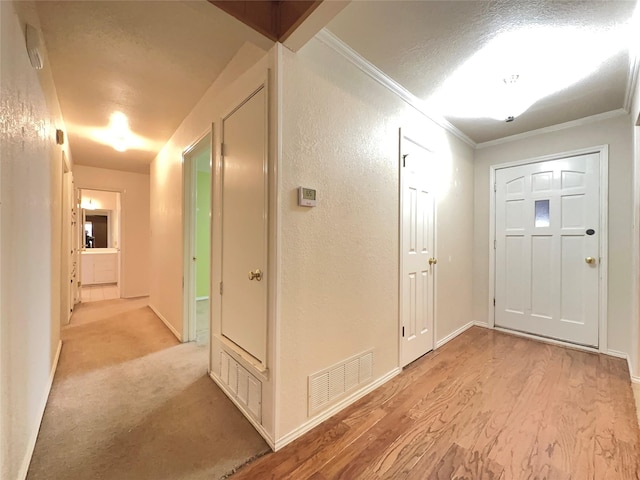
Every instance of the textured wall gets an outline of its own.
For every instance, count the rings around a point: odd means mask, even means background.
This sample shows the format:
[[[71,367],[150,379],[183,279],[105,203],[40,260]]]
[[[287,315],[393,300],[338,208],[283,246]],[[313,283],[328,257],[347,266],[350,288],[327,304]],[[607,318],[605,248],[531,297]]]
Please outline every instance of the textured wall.
[[[634,226],[635,224],[633,243],[635,263],[634,262],[635,276],[635,289],[632,293],[634,304],[631,328],[631,357],[630,362],[633,376],[640,378],[640,75],[636,83],[630,120],[633,124],[634,148]]]
[[[93,208],[97,209],[110,210],[114,211],[117,210],[117,193],[112,191],[84,189],[82,192],[82,204],[91,202]]]
[[[130,298],[148,295],[150,290],[149,283],[150,261],[149,247],[150,243],[150,223],[149,219],[150,211],[150,176],[146,174],[135,173],[92,167],[77,164],[74,168],[75,186],[80,188],[113,190],[121,192],[121,254],[122,258],[121,287],[121,297]]]
[[[60,313],[60,274],[62,173],[62,148],[55,144],[55,129],[64,127],[48,64],[38,73],[30,66],[26,51],[23,31],[26,21],[38,27],[39,22],[32,2],[4,2],[0,3],[0,88],[2,95],[0,110],[0,246],[0,478],[10,480],[24,478],[49,390],[54,359],[59,345]]]
[[[282,280],[281,288],[279,406],[278,438],[281,438],[307,421],[307,379],[309,375],[372,347],[375,357],[374,378],[378,379],[398,367],[399,184],[398,129],[405,126],[420,132],[439,153],[443,169],[442,194],[438,205],[437,228],[438,255],[445,260],[438,264],[436,327],[440,339],[471,320],[471,278],[473,175],[472,150],[451,137],[318,40],[312,40],[297,55],[284,50],[284,85],[280,203]],[[296,188],[300,185],[317,188],[319,205],[314,208],[297,207]]]
[[[632,276],[633,177],[632,130],[629,115],[610,119],[536,136],[477,150],[476,155],[475,186],[474,305],[474,320],[488,322],[489,236],[489,166],[497,164],[605,144],[609,144],[609,210],[608,343],[608,349],[629,353],[630,347],[632,296],[631,288]]]
[[[182,154],[185,149],[195,143],[211,126],[219,118],[221,105],[225,104],[225,98],[220,96],[220,92],[235,80],[239,75],[265,55],[264,51],[247,43],[195,106],[152,163],[150,168],[151,184],[151,242],[150,246],[151,264],[151,285],[150,302],[178,332],[183,333],[182,279],[183,275],[183,237],[182,214],[183,193]]]

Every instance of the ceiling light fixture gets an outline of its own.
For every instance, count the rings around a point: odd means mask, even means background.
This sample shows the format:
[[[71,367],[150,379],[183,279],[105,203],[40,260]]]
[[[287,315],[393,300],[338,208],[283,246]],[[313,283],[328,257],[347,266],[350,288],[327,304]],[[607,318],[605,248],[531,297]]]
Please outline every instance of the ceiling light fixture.
[[[122,112],[115,112],[111,115],[109,128],[112,138],[112,145],[114,149],[120,152],[124,152],[128,149],[130,141],[131,133],[129,126],[127,117]]]
[[[87,202],[84,198],[81,203],[81,208],[88,210],[96,210],[97,208],[95,204],[94,205],[91,198],[89,198]]]
[[[511,75],[507,77],[503,78],[503,82],[507,85],[511,85],[515,84],[518,80],[519,79],[519,75],[515,74],[517,75]]]
[[[600,68],[605,61],[621,50],[629,47],[630,22],[611,29],[594,29],[571,26],[528,26],[501,33],[491,40],[455,71],[442,85],[430,100],[434,107],[445,116],[459,118],[491,118],[502,121],[511,117],[516,118],[541,99],[578,82]]]
[[[514,91],[517,82],[519,78],[519,74],[514,74],[508,76],[502,79],[507,89],[506,93],[506,97],[513,98],[517,95],[517,91]],[[505,122],[508,123],[515,121],[515,116],[510,115],[506,117]]]
[[[128,120],[125,114],[121,112],[114,112],[110,117],[109,126],[105,129],[98,129],[94,130],[93,135],[97,140],[104,144],[109,145],[117,151],[122,152],[134,148],[142,148],[143,142],[140,137],[136,135],[130,130]]]

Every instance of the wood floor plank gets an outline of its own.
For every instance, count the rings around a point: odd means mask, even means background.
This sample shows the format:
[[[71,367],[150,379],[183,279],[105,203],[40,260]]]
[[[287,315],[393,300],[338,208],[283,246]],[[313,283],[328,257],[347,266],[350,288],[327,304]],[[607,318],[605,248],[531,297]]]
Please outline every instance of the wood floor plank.
[[[430,480],[472,479],[477,480],[499,480],[503,473],[504,468],[487,458],[483,458],[478,452],[470,452],[457,444],[455,442],[438,463],[433,473],[429,476]]]
[[[408,366],[403,373],[278,452],[266,456],[241,470],[232,479],[324,480],[359,479],[534,480],[639,480],[640,436],[626,363],[603,355],[569,349],[486,329],[474,327],[439,349]]]
[[[637,427],[628,421],[624,421],[631,412],[631,406],[625,406],[625,402],[631,401],[626,393],[630,390],[630,384],[621,377],[621,360],[607,357],[603,357],[598,364],[597,380],[598,384],[598,395],[596,399],[599,409],[596,421],[596,428],[594,442],[593,462],[594,478],[606,480],[622,478],[635,480],[639,478],[640,463],[640,439]]]
[[[489,354],[485,351],[478,351],[461,362],[463,375],[451,380],[447,369],[438,375],[432,370],[403,393],[404,404],[397,409],[394,416],[389,416],[381,421],[371,433],[371,438],[362,437],[359,441],[350,446],[342,462],[334,462],[321,472],[328,476],[335,478],[353,478],[357,476],[387,478],[403,478],[416,460],[423,456],[436,440],[448,433],[447,428],[452,425],[451,419],[458,415],[472,412],[467,407],[472,398],[478,391],[477,387],[469,388],[464,387],[477,382],[485,361]],[[380,455],[375,452],[385,451],[385,455]]]

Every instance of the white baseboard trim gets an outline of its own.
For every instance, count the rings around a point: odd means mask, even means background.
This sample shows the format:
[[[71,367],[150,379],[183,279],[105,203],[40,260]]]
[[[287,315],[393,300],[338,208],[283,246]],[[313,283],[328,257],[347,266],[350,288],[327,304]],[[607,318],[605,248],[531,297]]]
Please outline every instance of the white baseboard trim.
[[[213,372],[209,372],[209,376],[235,405],[246,418],[254,427],[267,443],[271,449],[275,451],[275,443],[271,435],[265,430],[263,426],[254,419],[245,409],[243,405],[239,403],[232,393],[228,388],[221,380],[217,378]]]
[[[473,325],[476,326],[484,328],[491,328],[488,322],[474,321],[473,320]]]
[[[51,369],[45,393],[41,401],[38,412],[38,418],[37,427],[32,432],[27,445],[27,450],[17,477],[18,479],[23,480],[27,478],[28,471],[35,447],[40,428],[53,383],[59,360],[62,346],[62,342],[60,339]]]
[[[375,381],[369,384],[362,389],[355,392],[344,399],[327,410],[312,418],[276,441],[273,450],[277,451],[328,419],[337,413],[353,403],[384,384],[402,372],[402,369],[398,367],[392,370]]]
[[[474,322],[472,321],[454,331],[449,334],[440,340],[436,341],[435,349],[437,349],[444,345],[473,326],[474,326]]]
[[[148,306],[165,325],[174,335],[181,343],[182,341],[182,335],[180,335],[177,331],[163,315],[151,304],[148,305]]]
[[[606,353],[607,355],[628,360],[628,356],[626,353],[614,350],[608,350]]]
[[[202,301],[209,300],[209,296],[204,296],[200,297],[196,297],[196,301]]]
[[[634,371],[631,364],[631,360],[630,356],[626,353],[618,351],[612,350],[608,350],[606,353],[611,356],[624,359],[627,361],[628,368],[631,382],[634,383],[640,383],[640,377],[635,375],[634,376]]]

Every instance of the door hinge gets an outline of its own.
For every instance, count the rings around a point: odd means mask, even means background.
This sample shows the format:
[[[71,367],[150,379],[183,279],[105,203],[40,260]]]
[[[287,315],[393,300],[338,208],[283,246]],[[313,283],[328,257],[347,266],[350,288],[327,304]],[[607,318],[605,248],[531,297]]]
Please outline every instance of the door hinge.
[[[221,296],[223,292],[223,282],[220,282],[219,287],[219,292]]]
[[[220,145],[221,151],[221,156],[224,156],[225,154],[225,150],[224,146],[225,147],[224,143],[221,143],[221,147]]]
[[[493,305],[495,308],[496,304],[496,300],[494,297],[493,301]]]
[[[495,251],[496,247],[497,242],[494,238],[493,247]]]
[[[402,330],[402,337],[406,336],[405,335],[405,328],[403,325]]]
[[[408,155],[409,154],[406,154],[402,155],[402,166],[405,167],[406,165],[406,158]]]
[[[497,192],[497,185],[498,184],[494,183],[494,192]]]

